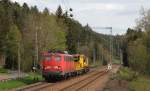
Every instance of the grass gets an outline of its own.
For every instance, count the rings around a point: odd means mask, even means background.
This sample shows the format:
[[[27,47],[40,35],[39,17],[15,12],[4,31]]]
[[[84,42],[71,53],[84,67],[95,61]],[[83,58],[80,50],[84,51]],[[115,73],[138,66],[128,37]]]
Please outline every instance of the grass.
[[[24,78],[24,79],[11,80],[6,82],[0,83],[0,90],[5,90],[15,88],[22,86],[28,85],[30,83],[31,85],[31,80],[29,79]]]
[[[8,73],[8,70],[1,67],[0,68],[0,73]]]
[[[150,91],[150,77],[141,75],[138,75],[138,73],[134,71],[130,70],[132,69],[126,68],[122,68],[118,71],[117,76],[117,78],[120,80],[125,80],[129,82],[129,91]]]
[[[142,76],[138,77],[135,81],[134,79],[131,83],[130,81],[130,90],[133,91],[150,91],[150,77]]]
[[[39,73],[35,73],[31,72],[30,71],[29,76],[31,79],[38,78],[39,81],[44,80],[41,74]]]
[[[126,68],[122,68],[118,71],[117,76],[117,78],[123,80],[131,81],[137,78],[138,77],[138,73],[131,70],[132,69]]]
[[[121,60],[117,59],[113,59],[112,63],[115,64],[121,64]]]
[[[107,88],[104,88],[103,91],[111,91]]]
[[[5,82],[0,83],[0,90],[6,90],[15,88],[27,85],[35,83],[39,81],[42,81],[43,80],[42,76],[36,73],[37,74],[33,73],[29,73],[29,77],[28,75],[27,77],[14,80],[12,80]],[[34,80],[34,77],[38,78],[38,80]]]

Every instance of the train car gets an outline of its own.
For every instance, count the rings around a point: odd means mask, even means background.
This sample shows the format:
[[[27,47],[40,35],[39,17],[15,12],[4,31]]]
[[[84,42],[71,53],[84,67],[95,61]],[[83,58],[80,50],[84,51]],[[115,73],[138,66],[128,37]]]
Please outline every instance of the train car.
[[[88,59],[85,55],[81,54],[77,54],[73,55],[74,57],[75,65],[75,69],[77,73],[77,74],[81,74],[85,73],[89,71]]]
[[[42,58],[43,57],[41,61],[42,67],[42,73],[43,77],[47,80],[49,80],[57,78],[65,78],[74,74],[75,68],[75,63],[73,59],[73,56],[68,54],[62,53],[55,53],[47,52],[43,52],[42,54]]]

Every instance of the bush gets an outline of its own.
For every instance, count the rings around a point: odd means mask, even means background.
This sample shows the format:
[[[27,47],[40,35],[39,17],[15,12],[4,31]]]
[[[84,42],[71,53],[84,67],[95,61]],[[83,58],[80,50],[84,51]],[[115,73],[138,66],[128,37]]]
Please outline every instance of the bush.
[[[138,73],[131,70],[132,69],[126,68],[122,68],[118,71],[117,76],[118,78],[123,80],[132,81],[132,80],[137,79],[138,75]]]
[[[130,83],[130,90],[133,91],[150,91],[150,85],[149,87],[150,83],[150,78],[149,77],[139,76],[141,77],[137,77],[139,78],[135,80]]]

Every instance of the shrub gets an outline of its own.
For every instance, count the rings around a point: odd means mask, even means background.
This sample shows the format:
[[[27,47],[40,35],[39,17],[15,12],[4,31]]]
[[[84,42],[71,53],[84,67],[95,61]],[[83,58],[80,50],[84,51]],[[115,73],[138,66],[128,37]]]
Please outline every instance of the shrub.
[[[138,75],[138,73],[131,70],[132,69],[126,68],[122,68],[118,71],[117,76],[117,78],[120,79],[124,80],[131,81],[135,79],[137,79]]]

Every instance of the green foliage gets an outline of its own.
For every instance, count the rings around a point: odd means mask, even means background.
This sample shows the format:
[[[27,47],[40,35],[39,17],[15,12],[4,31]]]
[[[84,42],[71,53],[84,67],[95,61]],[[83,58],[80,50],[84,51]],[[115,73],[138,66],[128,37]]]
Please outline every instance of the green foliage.
[[[43,12],[39,12],[39,11],[36,6],[31,6],[29,9],[29,7],[25,2],[22,7],[17,3],[10,2],[9,0],[4,0],[0,1],[0,54],[2,54],[6,56],[6,67],[10,69],[17,69],[18,59],[18,47],[20,46],[21,66],[21,70],[26,71],[30,71],[35,61],[38,65],[41,57],[40,52],[50,50],[55,48],[57,50],[65,50],[70,51],[68,52],[72,54],[79,53],[84,54],[88,57],[90,62],[92,63],[94,58],[98,62],[102,63],[101,58],[101,56],[104,56],[104,60],[107,65],[108,57],[110,56],[109,49],[109,41],[108,41],[110,36],[99,34],[93,31],[88,24],[86,26],[82,26],[79,22],[69,17],[68,12],[64,13],[60,5],[58,8],[55,14],[49,13],[48,9],[46,7]],[[36,60],[36,46],[38,46],[38,50],[39,60]],[[104,53],[101,52],[101,50],[104,50]],[[36,33],[37,35],[37,42],[36,39]],[[107,40],[103,40],[103,38],[105,39]]]
[[[61,18],[63,14],[63,12],[61,6],[59,5],[57,10],[56,11],[56,16],[59,18]]]
[[[150,82],[150,78],[149,77],[141,76],[139,77],[137,78],[139,79],[133,80],[130,84],[130,90],[133,91],[150,91],[150,85],[149,87]]]
[[[128,62],[130,67],[131,68],[134,70],[140,72],[138,73],[146,74],[150,75],[150,68],[149,70],[150,64],[150,40],[149,42],[150,38],[150,30],[149,32],[150,28],[150,24],[149,26],[150,20],[149,22],[150,15],[150,11],[149,9],[146,13],[143,8],[142,10],[142,14],[141,12],[142,17],[139,19],[138,20],[137,25],[135,29],[131,29],[129,28],[124,38],[123,39],[124,43],[122,44],[125,46],[122,46],[125,51],[122,51],[128,54],[126,59],[128,60],[125,60],[130,62]],[[143,31],[140,30],[145,30]]]
[[[141,40],[138,40],[134,42],[135,43],[130,44],[128,48],[129,50],[128,54],[129,52],[129,58],[130,62],[129,60],[130,65],[132,68],[133,69],[136,71],[139,71],[141,73],[146,73],[146,67],[148,58],[147,51],[146,47],[141,43],[140,44]]]
[[[93,31],[88,24],[86,26],[82,26],[79,22],[69,18],[70,19],[66,18],[65,19],[65,23],[66,23],[68,27],[67,31],[66,40],[67,49],[69,52],[69,53],[73,54],[77,53],[86,54],[84,55],[88,56],[89,60],[90,63],[94,62],[94,57],[95,59],[95,60],[102,63],[102,62],[106,62],[103,64],[107,64],[108,58],[110,54],[109,51],[109,36],[105,35],[99,34]],[[103,55],[103,60],[102,58]]]
[[[138,74],[138,73],[135,72],[128,68],[122,68],[118,71],[117,76],[117,78],[123,80],[131,81],[137,78]]]
[[[21,38],[21,34],[16,25],[12,25],[10,28],[10,29],[7,35],[7,41],[8,39],[7,43],[6,48],[7,46],[7,52],[6,50],[7,55],[9,55],[10,60],[5,60],[7,61],[5,62],[10,64],[6,64],[6,66],[7,68],[12,67],[13,67],[13,63],[17,63],[16,60],[17,62],[18,51],[19,45],[20,47]],[[16,66],[15,67],[16,69]]]
[[[94,63],[90,63],[90,67],[93,68],[99,67],[103,65],[102,64],[100,61],[96,61],[94,65]]]
[[[150,65],[149,58],[150,60],[150,49],[149,51],[150,44],[149,40],[150,40],[149,34],[150,34],[149,32],[143,32],[136,30],[128,29],[128,33],[127,31],[125,42],[126,40],[126,47],[125,45],[126,51],[128,54],[127,58],[128,56],[129,65],[132,69],[139,72],[139,73],[146,74],[150,74],[150,69],[148,68]]]
[[[65,50],[66,46],[65,41],[66,43],[65,35],[66,37],[66,35],[65,31],[67,27],[66,26],[62,21],[59,21],[59,24],[58,24],[56,15],[51,14],[50,16],[48,9],[44,8],[46,9],[41,13],[41,11],[40,13],[36,6],[32,6],[30,9],[26,3],[24,3],[23,6],[21,6],[17,3],[13,3],[8,0],[4,0],[0,1],[0,53],[6,56],[6,66],[4,67],[10,68],[17,69],[17,65],[18,59],[17,60],[18,54],[18,46],[20,46],[21,50],[20,49],[21,59],[21,68],[23,71],[27,71],[31,70],[33,62],[34,60],[35,62],[35,43],[36,45],[35,39],[35,35],[37,31],[38,41],[38,43],[37,43],[39,50],[39,60],[41,51],[49,50],[50,49],[55,48],[61,50]],[[37,64],[40,62],[36,62]]]
[[[149,87],[150,81],[150,80],[149,76],[144,76],[140,74],[139,74],[136,72],[128,68],[121,68],[118,72],[116,77],[117,77],[119,84],[124,84],[120,82],[123,82],[123,80],[127,81],[127,83],[129,86],[129,91],[150,91],[150,85]]]
[[[4,1],[0,1],[0,52],[3,53],[6,51],[6,46],[5,46],[7,43],[7,34],[10,29],[10,25],[12,24],[12,18],[11,14],[12,12],[11,7],[11,3],[7,0],[2,0]]]
[[[8,70],[1,67],[0,68],[0,73],[8,73]]]
[[[10,28],[10,32],[9,30],[7,37],[8,35],[8,48],[10,48],[10,52],[13,51],[11,52],[16,52],[17,54],[18,43],[22,42],[21,41],[21,34],[16,25],[12,25]],[[12,47],[12,48],[11,49],[11,47]]]
[[[24,86],[26,84],[17,80],[12,80],[14,81],[9,81],[5,83],[0,83],[0,90],[6,90],[14,88],[21,86]]]
[[[8,80],[10,81],[0,83],[0,90],[7,90],[19,87],[27,85],[32,84],[39,81],[43,81],[43,77],[42,79],[41,75],[30,73],[29,76],[22,78],[14,80]],[[37,79],[35,82],[34,77],[38,77],[38,81]]]
[[[57,45],[52,47],[55,48],[57,50],[61,50],[59,49],[64,50],[65,50],[65,45],[66,47],[65,41],[66,43],[65,38],[66,35],[65,32],[61,32],[59,31],[55,33],[55,36],[58,36],[55,38],[57,38],[55,43],[58,43],[56,44],[58,45],[54,44]]]

